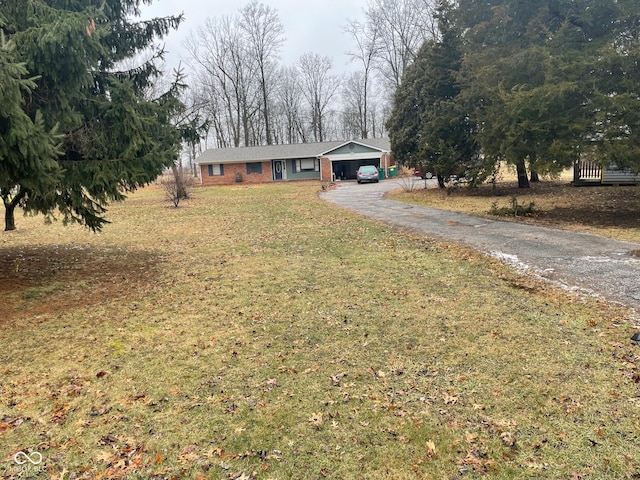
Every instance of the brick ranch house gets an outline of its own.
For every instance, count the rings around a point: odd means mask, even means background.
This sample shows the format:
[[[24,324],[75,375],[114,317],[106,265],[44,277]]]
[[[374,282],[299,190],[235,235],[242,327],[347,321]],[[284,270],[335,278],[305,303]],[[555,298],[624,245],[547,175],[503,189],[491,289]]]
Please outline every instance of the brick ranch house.
[[[337,141],[315,143],[229,148],[218,148],[205,150],[196,160],[201,185],[215,185],[232,184],[237,182],[256,183],[301,180],[316,180],[328,182],[338,179],[355,179],[358,168],[362,165],[373,165],[386,170],[395,163],[391,154],[388,139],[367,139],[363,140]]]

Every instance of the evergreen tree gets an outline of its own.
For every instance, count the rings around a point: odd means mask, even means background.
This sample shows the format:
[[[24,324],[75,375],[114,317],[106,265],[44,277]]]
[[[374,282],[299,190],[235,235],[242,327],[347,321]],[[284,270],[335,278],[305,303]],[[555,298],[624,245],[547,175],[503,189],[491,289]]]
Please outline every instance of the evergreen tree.
[[[597,43],[599,49],[583,60],[581,75],[586,81],[592,100],[591,108],[592,120],[589,143],[595,144],[595,159],[606,165],[612,164],[622,168],[629,168],[636,172],[640,172],[640,62],[640,3],[632,0],[618,0],[612,4],[604,1],[596,2],[597,8],[583,23],[595,30],[589,43]],[[591,27],[592,22],[597,28]]]
[[[640,4],[635,0],[544,0],[534,2],[515,0],[459,0],[454,7],[441,9],[439,21],[442,41],[425,44],[397,92],[393,112],[388,125],[393,148],[400,160],[428,161],[444,171],[455,164],[479,172],[479,180],[491,170],[489,166],[503,160],[517,168],[519,187],[529,187],[527,166],[535,177],[538,173],[554,173],[570,166],[585,153],[605,165],[614,164],[640,171],[640,67],[637,59],[640,52]],[[479,147],[483,154],[467,165],[472,160]]]
[[[434,47],[428,41],[420,50],[415,60],[405,71],[402,82],[395,92],[392,110],[386,124],[390,139],[391,146],[395,159],[406,166],[416,167],[423,162],[420,152],[421,145],[420,138],[420,133],[422,129],[422,118],[427,109],[428,97],[423,93],[425,81],[428,77],[428,63],[426,57],[427,50]]]
[[[77,222],[98,231],[106,222],[103,215],[109,202],[125,199],[125,194],[152,181],[177,158],[180,139],[179,130],[170,121],[181,107],[178,96],[181,85],[177,79],[167,92],[154,99],[144,97],[160,74],[153,59],[132,70],[119,70],[122,61],[133,58],[171,30],[178,27],[182,17],[171,17],[135,22],[140,15],[140,6],[151,0],[4,0],[0,26],[16,49],[16,59],[34,78],[28,89],[22,88],[21,112],[45,133],[56,127],[62,136],[54,165],[50,165],[51,156],[34,155],[32,162],[22,161],[20,176],[4,168],[7,154],[3,152],[0,164],[2,192],[20,196],[18,202],[26,211],[41,212],[48,216],[60,215],[65,222]],[[20,143],[13,146],[19,152],[28,150]],[[15,224],[9,220],[4,227],[15,228]],[[163,56],[161,51],[157,51],[156,58]]]
[[[515,0],[493,0],[488,10],[485,2],[474,0],[460,0],[457,12],[459,20],[464,26],[467,58],[464,73],[467,90],[477,106],[476,117],[482,127],[479,138],[485,154],[515,165],[518,171],[519,186],[528,187],[526,161],[531,169],[543,173],[553,173],[572,165],[584,151],[591,151],[600,162],[627,166],[640,163],[638,154],[638,97],[639,78],[637,60],[640,5],[630,0],[609,1],[593,0],[523,2]]]
[[[436,171],[440,187],[444,187],[446,178],[464,173],[473,183],[485,178],[488,170],[481,160],[478,144],[475,139],[476,126],[461,91],[458,79],[462,61],[462,39],[454,25],[450,21],[451,6],[443,3],[438,12],[439,27],[441,34],[438,39],[425,42],[418,53],[414,62],[407,68],[402,83],[396,92],[393,110],[387,123],[392,149],[397,159],[410,166]]]
[[[15,45],[11,42],[6,41],[5,37],[0,31],[0,192],[5,208],[5,230],[15,230],[14,210],[25,198],[30,191],[39,191],[44,192],[53,191],[62,177],[62,170],[56,160],[60,152],[57,146],[60,139],[54,132],[45,130],[42,116],[38,111],[33,120],[23,111],[24,95],[30,95],[35,87],[35,79],[23,77],[27,74],[26,66],[16,61]]]

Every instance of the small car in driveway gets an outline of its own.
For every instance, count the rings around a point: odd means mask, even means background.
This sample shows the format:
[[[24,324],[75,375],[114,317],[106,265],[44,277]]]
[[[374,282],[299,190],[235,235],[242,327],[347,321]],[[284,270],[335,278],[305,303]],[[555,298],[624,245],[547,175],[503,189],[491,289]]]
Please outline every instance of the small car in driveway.
[[[377,167],[370,165],[365,165],[367,166],[362,166],[358,168],[357,175],[357,183],[368,182],[379,182],[379,175]]]

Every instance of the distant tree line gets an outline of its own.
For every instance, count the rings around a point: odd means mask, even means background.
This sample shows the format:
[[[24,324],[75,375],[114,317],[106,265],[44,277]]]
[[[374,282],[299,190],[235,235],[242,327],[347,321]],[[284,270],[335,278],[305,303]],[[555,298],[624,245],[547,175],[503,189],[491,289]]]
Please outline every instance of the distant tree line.
[[[516,167],[520,187],[526,187],[541,174],[554,174],[585,158],[601,163],[640,171],[640,4],[635,0],[543,0],[532,2],[513,0],[460,0],[440,2],[435,16],[438,32],[423,43],[412,64],[407,68],[395,94],[392,112],[387,125],[395,157],[406,164],[436,170],[442,186],[447,177],[463,173],[473,184],[491,177],[501,161]]]
[[[384,121],[388,115],[393,92],[400,83],[404,70],[413,60],[424,41],[436,33],[433,0],[372,0],[365,11],[363,20],[348,20],[343,30],[354,40],[356,48],[348,54],[358,67],[351,74],[335,75],[332,60],[312,52],[304,53],[294,65],[282,65],[279,55],[285,36],[284,28],[275,9],[253,0],[232,15],[211,18],[186,41],[191,89],[187,103],[205,119],[207,130],[203,135],[212,147],[224,147],[287,143],[314,142],[337,139],[381,137],[385,132]]]

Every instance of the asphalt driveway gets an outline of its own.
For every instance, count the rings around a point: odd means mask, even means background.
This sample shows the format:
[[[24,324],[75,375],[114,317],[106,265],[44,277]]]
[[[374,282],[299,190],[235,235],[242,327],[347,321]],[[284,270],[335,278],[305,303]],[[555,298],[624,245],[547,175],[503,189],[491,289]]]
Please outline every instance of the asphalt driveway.
[[[322,193],[320,197],[327,201],[412,232],[445,241],[451,241],[465,245],[502,260],[525,272],[531,272],[545,279],[561,285],[566,288],[578,290],[605,298],[640,310],[640,259],[631,253],[640,250],[640,244],[616,241],[599,236],[488,219],[430,208],[416,206],[383,198],[385,193],[401,187],[397,180],[388,179],[375,184],[358,184],[354,182],[342,182],[334,189]]]

